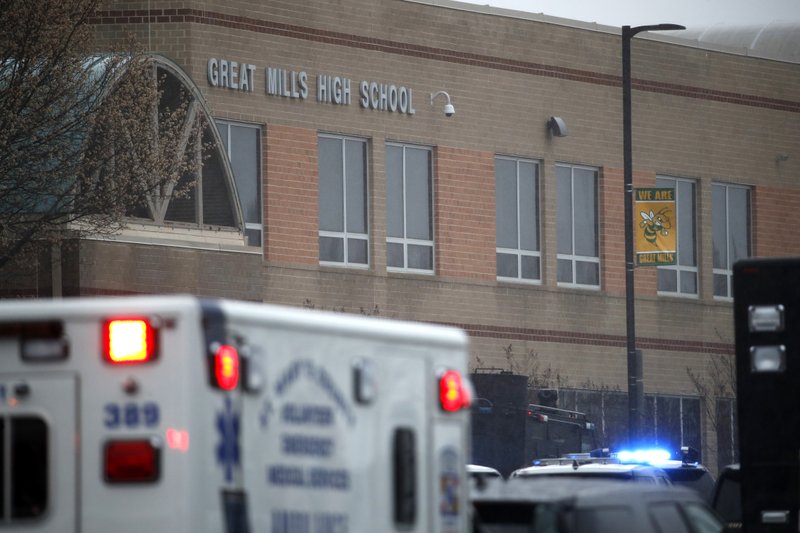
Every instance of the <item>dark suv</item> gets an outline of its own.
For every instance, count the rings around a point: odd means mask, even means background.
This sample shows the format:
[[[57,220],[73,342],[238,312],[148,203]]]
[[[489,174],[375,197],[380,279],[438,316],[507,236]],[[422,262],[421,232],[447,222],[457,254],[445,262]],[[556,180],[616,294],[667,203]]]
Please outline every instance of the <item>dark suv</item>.
[[[645,485],[607,480],[566,477],[556,478],[536,476],[530,479],[490,480],[472,487],[471,493],[473,533],[623,533],[627,532],[646,533],[721,533],[724,527],[697,492],[681,487],[649,484]]]
[[[684,486],[695,490],[700,493],[707,503],[711,504],[715,485],[715,481],[709,470],[698,461],[700,455],[693,448],[687,447],[681,447],[681,459],[677,460],[668,460],[660,462],[652,462],[651,464],[660,468],[665,471],[670,478],[673,484]]]
[[[726,530],[732,532],[741,531],[743,526],[742,519],[741,484],[741,469],[739,463],[726,466],[720,473],[716,483],[711,505],[725,523]]]

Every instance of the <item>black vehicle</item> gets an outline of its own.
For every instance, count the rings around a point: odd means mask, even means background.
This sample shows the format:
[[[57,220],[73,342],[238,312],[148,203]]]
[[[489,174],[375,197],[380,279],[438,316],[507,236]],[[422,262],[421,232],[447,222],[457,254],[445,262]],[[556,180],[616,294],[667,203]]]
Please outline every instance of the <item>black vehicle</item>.
[[[493,482],[489,479],[486,484],[473,486],[471,492],[474,533],[670,533],[721,533],[723,525],[697,492],[680,487],[650,484],[645,485],[600,479],[557,478],[539,477],[532,479],[511,479],[506,482]]]
[[[588,420],[586,414],[549,405],[530,403],[529,398],[528,377],[489,369],[469,375],[478,396],[472,407],[472,463],[495,467],[504,477],[521,466],[530,464],[530,460],[535,457],[555,457],[571,451],[588,451],[596,447],[595,425]],[[535,397],[540,401],[553,400],[547,396],[552,390],[536,391]]]
[[[734,291],[734,318],[736,346],[737,399],[740,446],[742,523],[744,531],[797,532],[800,528],[800,457],[797,450],[800,439],[800,364],[800,282],[800,258],[776,259],[744,259],[734,265],[733,285]]]
[[[673,484],[687,487],[697,491],[704,499],[707,503],[711,504],[715,486],[715,482],[713,477],[708,468],[698,462],[698,456],[697,451],[689,447],[681,447],[681,459],[663,461],[659,461],[651,463],[665,471],[670,478]]]
[[[743,526],[742,521],[741,490],[741,470],[739,464],[732,464],[726,466],[720,473],[716,482],[711,504],[713,508],[723,521],[726,527],[726,531],[733,532],[741,531]]]

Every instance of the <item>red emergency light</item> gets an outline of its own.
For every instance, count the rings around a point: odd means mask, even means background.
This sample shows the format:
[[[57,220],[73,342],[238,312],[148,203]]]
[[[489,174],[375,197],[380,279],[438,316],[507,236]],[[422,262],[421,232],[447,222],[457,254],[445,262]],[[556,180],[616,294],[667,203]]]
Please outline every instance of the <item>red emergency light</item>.
[[[148,319],[141,318],[124,318],[107,320],[104,325],[103,334],[104,358],[114,364],[132,364],[149,362],[155,359],[157,355],[157,330]]]
[[[218,388],[225,390],[232,390],[237,387],[239,379],[239,356],[236,348],[229,345],[220,345],[217,349],[214,356],[214,375]]]
[[[106,443],[104,451],[104,478],[109,483],[151,483],[157,481],[160,475],[160,450],[151,440],[147,439],[139,440],[114,440]]]
[[[454,370],[447,370],[439,377],[439,399],[441,408],[447,412],[455,412],[461,409],[469,407],[472,400],[469,386],[464,380],[459,372]]]

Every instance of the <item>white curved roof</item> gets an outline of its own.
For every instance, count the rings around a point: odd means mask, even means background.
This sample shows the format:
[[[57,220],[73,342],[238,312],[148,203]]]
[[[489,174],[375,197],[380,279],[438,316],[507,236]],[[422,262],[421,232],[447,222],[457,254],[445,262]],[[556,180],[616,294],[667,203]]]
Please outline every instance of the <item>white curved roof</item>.
[[[766,24],[758,24],[743,26],[716,25],[704,28],[701,27],[678,31],[666,31],[641,34],[656,40],[668,40],[674,44],[683,45],[729,53],[794,63],[800,63],[800,20],[784,21],[777,20]],[[619,34],[622,28],[590,22],[585,22],[537,13],[462,2],[455,0],[404,0],[410,2],[432,5],[444,8],[547,23],[593,31]]]
[[[677,32],[667,32],[678,38],[695,41],[701,48],[712,47],[729,48],[745,55],[795,63],[800,63],[800,22],[790,22],[774,21],[764,25],[740,26],[713,26],[705,28],[691,28]]]

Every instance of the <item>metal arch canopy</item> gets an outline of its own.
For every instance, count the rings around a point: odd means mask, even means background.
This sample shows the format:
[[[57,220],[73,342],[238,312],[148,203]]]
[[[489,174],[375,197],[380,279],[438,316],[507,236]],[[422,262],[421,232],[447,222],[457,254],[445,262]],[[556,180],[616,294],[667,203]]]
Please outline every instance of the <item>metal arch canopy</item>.
[[[187,126],[192,121],[199,117],[204,118],[206,126],[203,135],[211,135],[212,155],[203,163],[198,179],[203,179],[203,169],[208,165],[216,165],[220,172],[222,181],[230,200],[230,208],[232,212],[233,223],[240,232],[244,233],[244,225],[242,212],[233,172],[228,158],[224,150],[224,145],[210,109],[200,89],[183,68],[168,58],[160,54],[149,54],[150,58],[154,61],[156,70],[162,70],[177,80],[181,87],[191,96],[190,109],[186,122]],[[164,222],[171,199],[171,190],[165,193],[163,202],[149,202],[151,213],[155,222],[160,223]],[[195,222],[203,223],[196,219]]]

